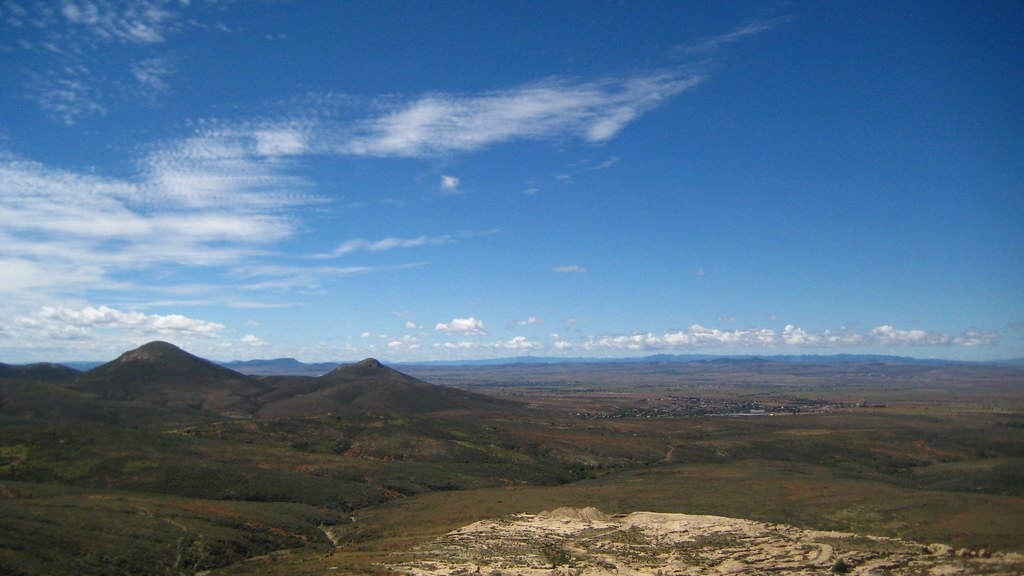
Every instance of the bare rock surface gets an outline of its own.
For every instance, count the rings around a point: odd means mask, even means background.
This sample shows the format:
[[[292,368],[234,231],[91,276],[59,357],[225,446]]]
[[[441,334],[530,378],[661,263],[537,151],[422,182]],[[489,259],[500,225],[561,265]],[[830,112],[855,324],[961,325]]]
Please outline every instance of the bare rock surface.
[[[911,541],[846,533],[806,530],[792,526],[713,516],[640,512],[611,517],[594,508],[561,508],[534,515],[522,514],[476,522],[449,533],[413,551],[411,557],[386,567],[392,572],[417,576],[450,576],[474,574],[539,576],[658,575],[795,574],[907,575],[924,576],[985,574],[1006,576],[1024,574],[1024,555],[993,553],[986,550],[956,554],[951,547],[939,544],[925,545]]]

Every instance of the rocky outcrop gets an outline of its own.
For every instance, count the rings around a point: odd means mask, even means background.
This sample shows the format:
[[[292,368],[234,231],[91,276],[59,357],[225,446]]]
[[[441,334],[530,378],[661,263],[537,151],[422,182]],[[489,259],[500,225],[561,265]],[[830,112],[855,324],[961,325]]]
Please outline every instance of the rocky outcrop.
[[[602,575],[718,575],[759,573],[814,575],[845,573],[853,575],[962,575],[973,574],[1012,575],[1024,573],[1024,555],[995,553],[959,555],[946,545],[926,545],[897,539],[801,529],[791,526],[712,516],[640,512],[610,517],[595,509],[562,508],[534,515],[523,514],[477,522],[449,533],[414,551],[414,559],[387,566],[390,571],[417,576],[452,576],[466,574],[542,576],[557,575],[595,576]]]

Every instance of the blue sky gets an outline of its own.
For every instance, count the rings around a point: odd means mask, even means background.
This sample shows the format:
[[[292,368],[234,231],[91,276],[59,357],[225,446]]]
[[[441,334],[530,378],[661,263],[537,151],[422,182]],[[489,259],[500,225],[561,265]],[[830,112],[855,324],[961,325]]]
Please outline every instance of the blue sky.
[[[168,340],[206,357],[230,359],[290,356],[309,361],[375,358],[398,361],[519,356],[626,356],[659,353],[883,353],[966,359],[1024,357],[1024,6],[1018,3],[422,2],[37,2],[0,1],[0,329],[0,362],[106,358],[152,339]]]

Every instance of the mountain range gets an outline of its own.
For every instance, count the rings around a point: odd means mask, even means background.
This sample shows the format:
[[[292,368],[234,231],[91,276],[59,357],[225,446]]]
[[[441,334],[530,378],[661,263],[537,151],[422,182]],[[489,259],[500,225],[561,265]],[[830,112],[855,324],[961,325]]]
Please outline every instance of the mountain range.
[[[680,363],[721,363],[751,360],[761,360],[791,364],[837,364],[880,363],[894,365],[938,366],[945,365],[1024,365],[1024,358],[1014,358],[986,361],[967,361],[944,359],[917,358],[904,356],[864,354],[804,355],[733,355],[727,356],[699,354],[656,354],[639,357],[564,357],[526,356],[471,360],[442,360],[411,362],[394,362],[393,366],[491,366],[529,364],[635,364],[673,362]],[[324,362],[306,363],[290,357],[225,361],[213,361],[213,363],[242,374],[253,376],[323,376],[338,366],[352,362]],[[104,364],[100,361],[66,361],[58,364],[44,363],[18,365],[0,364],[0,378],[25,377],[36,379],[58,380],[67,377],[68,370],[86,372]]]
[[[57,382],[70,389],[91,394],[106,401],[123,401],[239,417],[259,416],[309,416],[340,412],[358,412],[406,414],[460,410],[489,410],[515,407],[514,403],[449,387],[434,385],[385,366],[375,359],[368,359],[352,364],[333,365],[328,373],[317,376],[289,375],[268,376],[248,375],[193,355],[169,343],[154,341],[122,354],[116,359],[82,372],[57,364],[34,364],[22,366],[0,365],[0,378]]]

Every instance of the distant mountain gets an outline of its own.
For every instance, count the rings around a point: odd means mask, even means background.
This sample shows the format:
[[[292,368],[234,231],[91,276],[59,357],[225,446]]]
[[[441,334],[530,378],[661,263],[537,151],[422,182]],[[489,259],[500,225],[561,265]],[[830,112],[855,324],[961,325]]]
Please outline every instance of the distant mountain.
[[[78,371],[83,372],[90,370],[105,363],[104,361],[64,361],[59,364],[69,367]]]
[[[20,379],[55,382],[71,379],[80,374],[79,371],[60,364],[46,363],[39,363],[24,365],[11,365],[0,363],[0,379]]]
[[[824,355],[772,355],[768,356],[750,355],[667,354],[657,354],[648,356],[630,357],[606,357],[602,358],[584,357],[512,357],[476,360],[454,360],[396,363],[396,365],[441,366],[485,366],[515,364],[630,364],[660,362],[707,362],[730,363],[750,360],[796,364],[824,364],[877,362],[895,364],[922,365],[967,364],[972,362],[942,359],[922,359],[909,357],[886,355],[864,355],[846,354]],[[1013,359],[1008,361],[983,362],[998,364],[1013,363]]]
[[[262,405],[260,416],[301,416],[337,412],[354,411],[405,414],[459,410],[487,410],[514,407],[514,403],[479,394],[448,387],[431,384],[385,366],[375,359],[367,359],[357,363],[337,366],[334,370],[317,378],[276,378],[275,389],[260,399]]]
[[[107,399],[120,400],[135,400],[168,406],[220,412],[253,412],[257,407],[255,398],[266,390],[260,383],[249,377],[190,354],[169,343],[156,341],[125,353],[116,359],[86,372],[77,379],[76,387]]]
[[[217,364],[241,373],[251,375],[287,375],[320,376],[334,369],[339,364],[330,362],[320,363],[303,363],[294,358],[279,358],[275,359],[222,362]]]
[[[743,355],[675,354],[657,354],[639,357],[554,357],[528,356],[470,360],[445,360],[391,363],[395,366],[493,366],[527,364],[630,364],[667,362],[682,363],[709,361],[731,362],[755,359],[773,362],[793,364],[828,364],[875,363],[909,365],[929,365],[933,366],[957,364],[1024,365],[1024,358],[975,362],[944,359],[925,359],[893,355],[847,354],[819,355],[773,355],[767,356]],[[240,361],[217,361],[218,365],[243,374],[257,376],[322,376],[343,362],[304,363],[294,358],[277,358]],[[78,370],[89,370],[103,363],[94,361],[61,362],[61,364]]]

